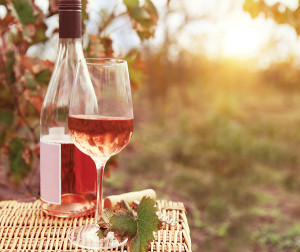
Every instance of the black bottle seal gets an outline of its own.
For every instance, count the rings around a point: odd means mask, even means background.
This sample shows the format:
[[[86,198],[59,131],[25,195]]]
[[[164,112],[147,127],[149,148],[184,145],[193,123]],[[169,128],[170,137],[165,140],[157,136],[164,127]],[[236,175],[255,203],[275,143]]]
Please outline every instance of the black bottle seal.
[[[58,0],[59,14],[59,38],[81,38],[81,0]]]

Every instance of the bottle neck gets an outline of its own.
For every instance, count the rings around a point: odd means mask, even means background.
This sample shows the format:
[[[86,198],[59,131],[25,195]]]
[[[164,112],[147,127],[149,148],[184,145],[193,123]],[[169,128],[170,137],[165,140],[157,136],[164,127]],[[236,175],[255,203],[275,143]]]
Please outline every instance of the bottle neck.
[[[73,55],[74,58],[83,58],[83,51],[81,38],[59,38],[58,55],[63,52],[64,55],[63,56],[64,58],[68,58]]]
[[[81,38],[60,38],[59,40],[58,49],[57,60],[55,61],[59,61],[57,63],[61,61],[65,61],[65,60],[69,61],[69,65],[76,65],[77,60],[84,58],[84,55],[82,45]]]
[[[60,10],[59,13],[59,38],[81,38],[81,11],[79,10]]]
[[[63,139],[66,143],[69,138],[65,135],[68,131],[68,126],[67,122],[68,114],[68,110],[72,87],[76,70],[76,65],[78,60],[84,58],[81,40],[80,38],[60,38],[59,41],[56,62],[43,104],[41,112],[41,137],[47,136],[50,139]],[[50,128],[54,128],[51,133]]]

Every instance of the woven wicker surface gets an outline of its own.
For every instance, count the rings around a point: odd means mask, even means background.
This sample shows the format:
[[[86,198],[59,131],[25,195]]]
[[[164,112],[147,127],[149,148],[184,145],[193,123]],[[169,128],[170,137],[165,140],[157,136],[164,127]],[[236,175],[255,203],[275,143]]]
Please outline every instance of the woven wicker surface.
[[[40,200],[33,203],[20,203],[16,201],[2,201],[0,204],[0,251],[89,251],[87,250],[78,248],[70,243],[67,238],[67,235],[74,227],[92,223],[93,217],[86,217],[67,219],[47,216],[40,210]],[[173,251],[191,252],[191,246],[190,232],[183,203],[179,202],[161,201],[157,201],[157,206],[164,218],[176,220],[176,225],[174,226],[168,224],[164,224],[161,230],[154,234],[156,240],[152,242],[149,251]],[[126,252],[126,245],[117,249],[107,250],[105,251],[121,251]]]

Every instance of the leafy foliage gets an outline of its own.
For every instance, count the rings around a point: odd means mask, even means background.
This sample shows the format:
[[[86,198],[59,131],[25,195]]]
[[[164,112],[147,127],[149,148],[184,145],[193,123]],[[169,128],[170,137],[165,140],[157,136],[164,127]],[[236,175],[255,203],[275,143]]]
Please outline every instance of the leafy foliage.
[[[23,177],[27,175],[30,169],[30,165],[32,157],[32,155],[29,149],[27,148],[26,147],[26,143],[19,138],[17,137],[16,137],[11,140],[9,147],[9,151],[11,154],[9,157],[10,164],[13,177],[13,178],[16,183],[20,183],[20,181]]]
[[[135,218],[134,220],[134,216],[130,216],[129,214],[124,212],[120,212],[112,217],[110,220],[112,226],[111,229],[119,234],[119,236],[124,237],[134,237],[137,231],[137,224]]]
[[[272,6],[268,5],[264,0],[245,0],[244,5],[244,10],[250,13],[252,17],[252,18],[256,18],[260,13],[263,13],[266,17],[274,19],[277,23],[282,24],[288,24],[292,26],[296,31],[299,36],[300,34],[300,27],[299,18],[300,12],[300,8],[299,6],[296,10],[292,10],[280,3],[273,4]]]
[[[158,14],[155,7],[151,1],[150,0],[146,0],[143,6],[139,6],[138,0],[124,0],[124,3],[126,6],[130,16],[132,18],[133,26],[137,31],[138,34],[141,40],[147,39],[148,38],[152,36],[154,32],[153,25],[157,23],[158,15]]]
[[[144,197],[141,201],[137,209],[136,215],[131,209],[126,202],[123,201],[119,203],[117,208],[114,214],[112,214],[112,210],[108,209],[105,209],[101,220],[99,224],[101,228],[98,234],[100,238],[110,231],[114,231],[115,235],[120,241],[128,237],[128,251],[137,252],[144,252],[148,251],[149,243],[154,240],[153,232],[158,231],[161,224],[156,214],[157,210],[155,206],[155,201],[148,197]]]
[[[38,174],[39,160],[39,119],[42,103],[53,68],[53,62],[27,56],[28,48],[47,42],[50,38],[46,36],[47,20],[58,13],[57,1],[49,0],[49,7],[46,15],[32,0],[1,0],[0,5],[5,8],[6,14],[0,21],[0,148],[1,167],[5,167],[4,171],[9,179],[17,186],[22,185],[32,191],[32,179],[25,179],[30,175]],[[157,18],[157,12],[151,0],[146,1],[142,7],[138,1],[132,2],[129,8],[127,1],[123,0],[127,10],[123,13],[117,13],[115,9],[110,12],[101,9],[102,14],[106,11],[107,15],[102,15],[101,23],[97,24],[99,32],[93,35],[86,32],[86,24],[89,19],[87,8],[88,0],[82,0],[82,24],[84,36],[88,41],[85,51],[86,57],[114,57],[112,34],[106,31],[115,21],[123,16],[128,16],[133,28],[137,34],[143,33],[141,41],[154,35]],[[139,52],[135,51],[124,56],[131,60],[129,64],[131,71],[132,85],[137,87],[141,84],[144,68],[139,68],[134,65],[141,63]],[[118,164],[114,158],[111,162],[112,169]],[[147,18],[138,19],[147,12]],[[53,33],[57,33],[59,29],[55,29]]]
[[[135,252],[146,252],[150,242],[155,239],[154,238],[153,233],[154,231],[158,231],[160,224],[160,222],[156,214],[156,209],[154,200],[153,200],[149,198],[143,198],[138,207],[137,212],[137,231],[136,235],[131,239],[133,240],[129,240],[129,243],[132,247],[132,251]]]
[[[7,168],[7,174],[11,177],[14,184],[19,185],[22,181],[29,173],[32,167],[38,165],[37,158],[39,153],[38,148],[38,137],[39,115],[45,91],[50,78],[51,72],[53,67],[53,63],[48,61],[42,61],[28,57],[26,53],[29,47],[47,40],[45,33],[47,27],[45,23],[45,17],[41,10],[30,1],[24,0],[19,1],[8,1],[4,3],[7,11],[6,16],[0,21],[0,38],[1,42],[0,65],[0,76],[1,100],[0,105],[1,123],[0,127],[1,131],[0,151],[0,155],[2,162],[7,162],[1,165]]]

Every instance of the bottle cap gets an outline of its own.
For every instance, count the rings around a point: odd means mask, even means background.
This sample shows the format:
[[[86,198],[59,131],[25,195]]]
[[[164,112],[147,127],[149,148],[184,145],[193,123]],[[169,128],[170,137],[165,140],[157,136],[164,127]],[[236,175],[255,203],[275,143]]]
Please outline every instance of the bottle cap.
[[[81,11],[81,0],[58,0],[58,3],[59,11]]]
[[[81,38],[81,0],[58,0],[59,14],[59,37],[62,38]]]

